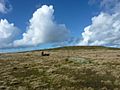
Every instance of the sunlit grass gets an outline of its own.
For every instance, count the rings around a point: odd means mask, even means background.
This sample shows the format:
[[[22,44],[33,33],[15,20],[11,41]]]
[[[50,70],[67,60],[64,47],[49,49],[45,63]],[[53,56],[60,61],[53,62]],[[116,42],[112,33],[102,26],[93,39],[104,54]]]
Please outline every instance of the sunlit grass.
[[[119,56],[120,50],[117,50],[95,49],[95,46],[94,49],[79,49],[70,50],[72,49],[66,50],[58,50],[54,50],[44,51],[51,54],[49,55],[51,56],[41,56],[41,55],[40,51],[29,52],[23,53],[8,54],[4,54],[0,55],[0,89],[16,90],[20,89],[25,90],[119,90],[120,88],[120,58]]]

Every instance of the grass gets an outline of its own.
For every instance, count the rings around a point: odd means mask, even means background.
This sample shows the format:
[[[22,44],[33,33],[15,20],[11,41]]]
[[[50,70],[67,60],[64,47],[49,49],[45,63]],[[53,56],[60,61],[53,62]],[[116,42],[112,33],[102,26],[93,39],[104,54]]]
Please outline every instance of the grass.
[[[40,51],[36,51],[20,53],[2,54],[0,58],[0,85],[0,90],[4,87],[7,90],[20,90],[18,89],[25,90],[119,90],[120,88],[120,58],[119,56],[120,50],[112,49],[107,49],[103,47],[85,47],[81,49],[81,47],[64,47],[66,48],[47,50],[44,52],[49,53],[50,53],[50,56],[44,57],[46,56],[42,57]]]

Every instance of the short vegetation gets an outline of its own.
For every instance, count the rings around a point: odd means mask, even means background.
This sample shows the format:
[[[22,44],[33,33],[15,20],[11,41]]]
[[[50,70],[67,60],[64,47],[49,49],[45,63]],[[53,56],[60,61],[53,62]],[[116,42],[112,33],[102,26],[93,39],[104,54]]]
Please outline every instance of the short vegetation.
[[[41,51],[36,51],[20,53],[16,53],[0,54],[0,90],[120,90],[120,50],[110,48],[100,47],[67,47],[63,48],[53,49],[43,51],[50,54],[49,56],[41,56]]]

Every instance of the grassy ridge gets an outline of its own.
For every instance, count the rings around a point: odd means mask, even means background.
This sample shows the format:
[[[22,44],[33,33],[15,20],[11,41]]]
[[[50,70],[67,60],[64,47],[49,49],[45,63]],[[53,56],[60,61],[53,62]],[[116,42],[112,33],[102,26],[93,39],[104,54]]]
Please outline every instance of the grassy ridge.
[[[60,47],[56,48],[46,49],[44,50],[75,50],[84,49],[82,50],[88,49],[86,50],[93,49],[103,49],[116,50],[120,50],[120,48],[107,47],[103,46],[66,46],[64,47]]]

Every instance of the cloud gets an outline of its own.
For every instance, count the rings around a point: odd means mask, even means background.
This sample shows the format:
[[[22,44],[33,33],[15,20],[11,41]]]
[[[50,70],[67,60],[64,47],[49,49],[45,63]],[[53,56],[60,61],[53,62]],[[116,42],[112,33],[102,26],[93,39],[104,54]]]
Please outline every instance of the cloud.
[[[116,4],[112,6],[115,6],[110,8],[115,11],[111,13],[112,12],[101,12],[98,16],[94,16],[92,19],[92,24],[84,28],[84,32],[82,34],[82,39],[79,43],[79,45],[100,45],[107,46],[120,47],[120,11],[119,13],[120,8],[119,5],[120,5],[119,2],[117,2],[112,4]],[[102,2],[103,5],[107,5],[109,0],[103,0],[104,2],[104,3]],[[115,7],[119,7],[119,8],[117,8]],[[112,3],[111,1],[110,3]]]
[[[100,6],[104,11],[105,12],[110,13],[114,13],[120,11],[120,0],[101,0],[100,5]]]
[[[99,1],[93,0],[89,0],[88,3],[89,5],[93,5],[97,2]]]
[[[32,17],[29,21],[29,27],[28,25],[27,30],[24,34],[23,32],[23,38],[19,40],[14,41],[14,46],[18,47],[19,46],[36,46],[40,44],[49,43],[63,42],[64,41],[68,39],[69,37],[69,32],[65,25],[63,24],[58,24],[54,21],[54,17],[53,15],[54,11],[53,6],[51,6],[43,5],[42,7],[38,9],[34,12]]]
[[[34,12],[32,17],[29,21],[29,24],[26,29],[26,32],[21,35],[20,36],[20,31],[16,26],[15,27],[13,23],[9,23],[6,19],[1,19],[0,22],[0,49],[5,48],[22,47],[32,46],[36,46],[41,44],[56,43],[62,43],[67,40],[68,40],[69,36],[69,31],[64,24],[58,24],[54,21],[54,17],[53,15],[54,11],[53,6],[51,6],[43,5],[42,7],[38,9]],[[20,40],[19,37],[20,37],[22,36],[22,37]]]
[[[2,18],[0,21],[0,48],[5,48],[12,47],[12,44],[14,40],[15,40],[17,35],[18,35],[19,31],[17,27],[13,26],[15,25],[11,23],[11,24],[5,19],[3,20]]]
[[[10,3],[6,0],[0,0],[0,13],[6,13],[12,10],[12,7]]]

